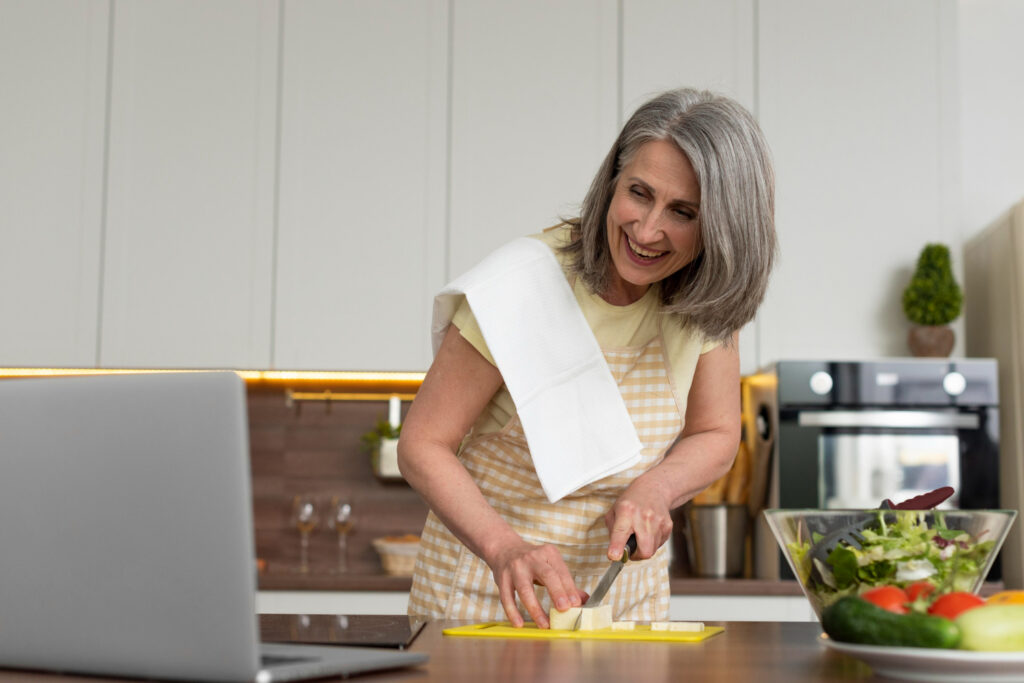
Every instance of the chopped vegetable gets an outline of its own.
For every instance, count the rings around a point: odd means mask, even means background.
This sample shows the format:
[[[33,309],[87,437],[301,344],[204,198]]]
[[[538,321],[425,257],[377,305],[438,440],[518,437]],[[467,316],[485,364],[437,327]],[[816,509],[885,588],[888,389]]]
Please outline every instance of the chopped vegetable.
[[[955,648],[960,640],[960,628],[950,620],[918,613],[896,614],[878,607],[859,597],[845,596],[825,609],[822,615],[822,626],[829,637],[842,642],[899,647],[946,648]]]
[[[972,593],[964,592],[952,592],[938,597],[927,610],[929,614],[954,619],[967,610],[985,605],[985,600]]]
[[[906,605],[910,600],[908,594],[902,589],[896,586],[879,586],[863,593],[860,597],[869,602],[888,611],[900,614],[905,614],[909,611]]]
[[[963,613],[952,622],[961,630],[962,635],[961,648],[970,650],[989,651],[1024,651],[1024,605],[1016,604],[994,604],[972,609]]]
[[[564,612],[558,611],[555,607],[551,607],[549,611],[550,629],[555,630],[573,630],[579,618],[578,630],[583,631],[597,630],[610,627],[612,623],[611,603],[594,607],[570,607]]]
[[[862,540],[860,549],[841,543],[828,555],[827,563],[817,563],[817,572],[811,572],[810,548],[821,536],[814,533],[810,539],[789,546],[790,556],[795,565],[799,579],[807,587],[812,600],[818,600],[823,608],[848,595],[861,595],[876,587],[893,585],[901,588],[924,581],[935,588],[926,596],[942,593],[972,590],[994,547],[994,541],[975,538],[963,530],[946,528],[941,511],[892,514],[884,510],[878,510],[874,521],[859,532]],[[908,595],[906,602],[911,603],[911,609],[924,612],[927,602]],[[926,514],[934,514],[934,524],[929,526]]]
[[[935,589],[935,585],[927,581],[916,581],[905,588],[909,600],[912,602],[925,601],[931,596]]]

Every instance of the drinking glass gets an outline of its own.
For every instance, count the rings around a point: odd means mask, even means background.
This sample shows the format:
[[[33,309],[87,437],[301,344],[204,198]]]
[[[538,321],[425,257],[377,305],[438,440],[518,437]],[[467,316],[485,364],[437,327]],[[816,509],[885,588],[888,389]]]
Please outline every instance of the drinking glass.
[[[310,494],[301,494],[294,497],[292,507],[292,525],[296,527],[300,535],[300,556],[299,573],[308,573],[309,569],[308,554],[310,536],[317,524],[317,512],[315,499]]]
[[[331,508],[328,519],[328,526],[337,533],[338,545],[337,572],[343,573],[348,571],[347,554],[347,538],[353,527],[352,507],[348,500],[339,496],[333,496],[331,503]]]

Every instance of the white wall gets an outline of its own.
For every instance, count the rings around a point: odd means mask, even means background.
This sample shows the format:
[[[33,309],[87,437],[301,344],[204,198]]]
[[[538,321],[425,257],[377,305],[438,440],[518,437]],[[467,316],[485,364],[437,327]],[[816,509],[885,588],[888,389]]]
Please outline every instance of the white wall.
[[[966,239],[978,232],[1013,205],[1024,198],[1024,43],[1021,39],[1021,30],[1024,26],[1024,4],[1018,0],[960,0],[958,6],[959,52],[959,127],[962,161],[960,202],[962,207],[959,217],[960,237]]]

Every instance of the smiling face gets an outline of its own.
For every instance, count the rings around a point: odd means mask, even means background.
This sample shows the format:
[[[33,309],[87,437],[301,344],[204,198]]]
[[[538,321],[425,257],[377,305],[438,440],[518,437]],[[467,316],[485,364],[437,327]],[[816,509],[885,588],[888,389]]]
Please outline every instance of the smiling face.
[[[608,290],[601,295],[610,303],[624,305],[638,300],[651,285],[678,271],[696,258],[701,248],[699,215],[700,187],[692,167],[685,154],[671,141],[657,140],[644,144],[619,173],[607,214],[606,225],[613,269]]]

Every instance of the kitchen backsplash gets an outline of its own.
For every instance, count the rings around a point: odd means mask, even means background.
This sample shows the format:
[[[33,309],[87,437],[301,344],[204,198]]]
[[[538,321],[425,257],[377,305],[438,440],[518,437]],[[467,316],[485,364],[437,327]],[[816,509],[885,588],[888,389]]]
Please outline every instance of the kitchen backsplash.
[[[326,525],[332,496],[345,496],[352,505],[354,527],[348,539],[348,565],[351,574],[381,574],[380,559],[370,543],[377,537],[421,532],[428,508],[417,493],[403,482],[385,482],[374,477],[369,454],[362,449],[360,437],[379,420],[387,418],[387,401],[295,401],[290,405],[283,389],[250,388],[248,395],[257,556],[265,563],[264,571],[269,574],[293,573],[299,565],[299,533],[290,522],[292,498],[298,494],[313,494],[318,502],[317,525],[310,536],[309,559],[311,574],[327,573],[337,565],[337,535]],[[403,401],[403,415],[409,404]]]

